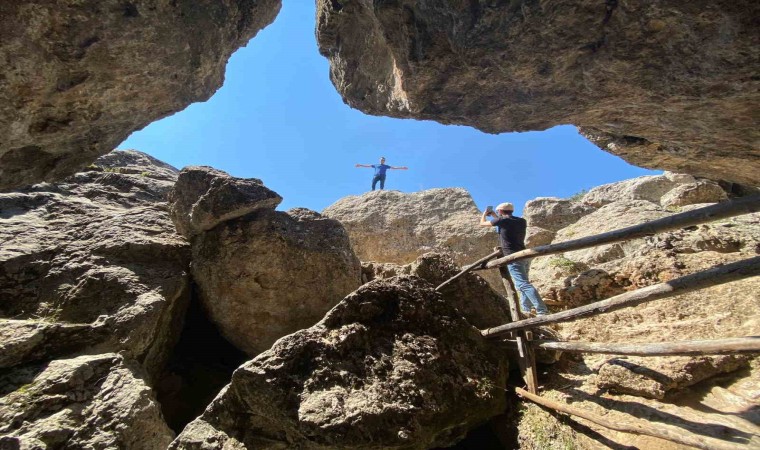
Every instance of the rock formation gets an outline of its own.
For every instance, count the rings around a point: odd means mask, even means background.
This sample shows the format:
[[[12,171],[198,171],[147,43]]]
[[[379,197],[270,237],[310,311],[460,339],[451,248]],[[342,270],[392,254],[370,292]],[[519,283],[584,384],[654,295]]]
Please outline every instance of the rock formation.
[[[352,246],[360,260],[407,265],[426,252],[439,251],[450,253],[458,265],[469,264],[490,253],[498,244],[498,236],[490,229],[478,225],[480,212],[468,192],[460,188],[443,188],[410,193],[403,193],[396,191],[372,191],[361,195],[342,198],[324,210],[322,215],[339,220],[346,228],[350,237]],[[495,289],[501,289],[501,282],[498,276],[490,273],[484,276]]]
[[[207,100],[222,84],[227,60],[234,51],[245,44],[261,29],[273,21],[280,8],[281,0],[222,0],[210,2],[174,1],[170,2],[99,0],[62,3],[57,1],[45,0],[32,3],[13,1],[0,4],[0,60],[3,66],[0,86],[0,191],[42,181],[53,181],[72,174],[100,155],[109,152],[132,132],[156,120],[179,111],[194,102]]]
[[[190,250],[186,242],[176,234],[168,216],[165,196],[176,178],[177,170],[139,152],[127,151],[106,155],[87,171],[78,173],[58,184],[42,184],[0,195],[0,293],[4,301],[0,304],[1,366],[6,367],[26,362],[51,359],[78,351],[103,352],[120,352],[139,361],[155,376],[177,334],[176,326],[189,294],[187,274]]]
[[[573,124],[602,149],[643,167],[666,169],[755,185],[760,184],[760,135],[755,112],[759,100],[757,47],[760,31],[753,19],[760,14],[760,4],[749,0],[653,3],[585,0],[581,1],[425,2],[406,0],[391,2],[350,2],[339,0],[317,0],[317,36],[320,52],[330,60],[332,82],[347,104],[369,114],[432,120],[447,124],[470,125],[487,132],[542,130],[560,124]]]
[[[202,301],[211,318],[231,342],[252,356],[269,348],[276,339],[315,323],[344,296],[360,285],[360,263],[351,249],[347,233],[338,221],[326,218],[307,209],[293,209],[287,212],[273,211],[281,198],[256,180],[235,179],[222,172],[206,167],[184,168],[172,193],[172,217],[178,229],[192,237],[192,275],[199,288]]]
[[[507,300],[491,288],[485,280],[475,273],[470,272],[441,289],[440,293],[446,302],[456,307],[465,318],[474,326],[481,329],[497,326],[511,321]],[[424,254],[408,265],[402,266],[390,263],[377,263],[371,262],[362,264],[363,281],[389,278],[402,275],[409,275],[419,277],[436,287],[461,271],[461,267],[455,264],[451,255],[432,252]]]
[[[149,450],[164,449],[172,440],[173,434],[164,423],[159,407],[151,390],[145,383],[146,374],[140,366],[126,361],[117,354],[106,353],[52,361],[48,364],[25,366],[0,375],[0,449],[39,449],[72,448]]]
[[[201,417],[187,426],[170,449],[245,448],[422,449],[452,444],[462,437],[467,429],[502,411],[505,406],[504,386],[507,366],[501,349],[484,341],[477,329],[472,326],[428,284],[416,278],[400,277],[370,282],[348,296],[314,326],[280,339],[274,346],[237,370],[230,385],[222,391]]]
[[[750,423],[760,418],[752,412],[760,385],[760,364],[747,356],[624,357],[588,354],[568,359],[541,381],[547,386],[543,394],[554,399],[567,397],[567,385],[575,386],[570,393],[574,406],[606,415],[609,420],[629,420],[633,416],[654,422],[669,423],[704,436],[707,446],[718,445],[714,438],[732,439],[750,447],[760,445],[760,433]],[[574,307],[723,264],[754,256],[760,251],[760,214],[752,214],[668,232],[630,242],[535,259],[531,271],[532,280],[553,307]],[[557,331],[562,339],[578,341],[632,343],[679,341],[751,336],[760,334],[760,305],[757,301],[760,281],[755,277],[559,325]],[[695,208],[726,199],[730,194],[711,181],[667,173],[661,176],[637,178],[595,188],[574,202],[546,199],[526,204],[525,215],[528,219],[541,217],[540,225],[562,221],[565,217],[552,217],[548,204],[563,205],[557,212],[585,210],[584,215],[566,221],[553,238],[554,243],[581,237]],[[656,448],[663,442],[652,438],[638,438],[593,426],[594,435],[578,433],[534,408],[529,408],[520,423],[521,445],[525,448],[544,448],[546,436],[579,448],[592,448],[601,441],[612,447],[618,444],[634,445],[640,448]]]
[[[165,448],[174,436],[165,423],[152,390],[177,339],[189,295],[188,271],[190,247],[173,229],[165,197],[175,180],[178,170],[136,151],[118,151],[99,158],[93,166],[56,184],[40,184],[0,195],[0,334],[0,448],[100,448],[149,449]]]

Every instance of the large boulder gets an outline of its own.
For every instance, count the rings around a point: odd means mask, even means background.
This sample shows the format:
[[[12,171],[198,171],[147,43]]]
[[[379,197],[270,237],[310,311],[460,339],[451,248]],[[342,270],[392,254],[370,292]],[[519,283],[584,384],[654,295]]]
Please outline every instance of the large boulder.
[[[470,272],[441,288],[440,293],[446,302],[456,307],[469,322],[480,329],[484,329],[504,324],[511,321],[509,309],[506,299],[492,288],[484,279],[474,272]],[[423,279],[433,285],[437,286],[459,273],[461,269],[449,254],[432,252],[422,255],[410,264],[403,266],[386,263],[362,263],[362,270],[369,281],[390,278],[401,275],[412,275]]]
[[[52,361],[48,364],[24,366],[10,372],[6,371],[0,374],[0,449],[49,449],[70,448],[144,450],[164,449],[172,440],[173,434],[164,422],[154,395],[145,381],[146,375],[140,365],[117,354],[107,353]]]
[[[322,214],[340,221],[348,231],[354,251],[361,260],[403,264],[408,264],[424,253],[434,251],[450,253],[458,265],[467,265],[492,252],[498,244],[498,237],[491,228],[478,226],[480,213],[469,193],[463,188],[442,188],[410,193],[394,191],[373,191],[357,196],[345,197],[324,209]],[[494,288],[499,289],[500,281],[497,275],[490,273],[484,276]]]
[[[278,338],[314,324],[344,296],[358,287],[361,281],[360,262],[352,251],[347,233],[338,221],[324,217],[307,209],[298,208],[285,212],[261,209],[238,218],[226,221],[196,236],[192,245],[192,273],[194,281],[198,286],[203,305],[224,336],[240,349],[253,356],[269,348]]]
[[[506,404],[505,387],[508,367],[501,348],[488,341],[428,284],[414,277],[399,277],[369,283],[348,296],[314,326],[281,339],[272,348],[236,370],[232,380],[200,417],[187,426],[170,448],[175,450],[220,448],[241,449],[323,448],[342,449],[423,449],[454,444],[469,429],[502,412]]]
[[[273,210],[283,200],[278,194],[266,188],[260,179],[244,179],[233,177],[224,172],[205,166],[190,166],[183,168],[169,196],[171,216],[178,232],[189,239],[198,234],[211,229],[222,222],[239,217],[259,209]]]
[[[222,84],[226,62],[232,53],[245,44],[261,29],[273,21],[280,8],[281,0],[223,0],[208,2],[181,1],[159,2],[144,0],[89,0],[73,2],[44,0],[35,2],[5,1],[0,6],[0,60],[3,65],[0,89],[0,191],[42,181],[54,181],[69,175],[114,148],[131,133],[154,121],[179,111],[194,102],[207,100]]]
[[[408,0],[384,2],[317,0],[317,36],[320,52],[329,59],[331,80],[347,104],[368,114],[420,119],[472,126],[490,133],[546,129],[559,124],[576,124],[598,146],[643,167],[668,169],[755,185],[760,184],[760,154],[756,117],[751,114],[760,100],[755,53],[759,32],[753,18],[760,14],[760,6],[752,0],[654,3],[584,0],[562,0],[550,2],[424,2]]]
[[[104,156],[96,165],[57,184],[42,184],[0,195],[0,297],[0,316],[3,354],[0,358],[0,368],[27,362],[46,360],[77,352],[119,352],[142,363],[153,377],[157,374],[176,338],[189,291],[188,270],[190,251],[188,244],[174,231],[164,197],[176,178],[176,170],[139,152],[127,151]]]

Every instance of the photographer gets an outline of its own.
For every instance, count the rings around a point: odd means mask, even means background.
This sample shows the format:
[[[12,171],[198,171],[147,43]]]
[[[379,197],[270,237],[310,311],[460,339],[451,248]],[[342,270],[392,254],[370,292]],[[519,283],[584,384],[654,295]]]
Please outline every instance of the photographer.
[[[498,205],[495,213],[490,206],[484,211],[480,221],[480,226],[495,226],[498,230],[502,251],[505,256],[526,249],[524,242],[527,224],[525,219],[513,215],[514,209],[512,203],[506,202]],[[530,260],[523,260],[507,264],[507,268],[516,288],[520,293],[520,306],[524,315],[529,315],[532,306],[536,311],[537,316],[548,314],[548,309],[535,288],[530,282],[528,276]]]

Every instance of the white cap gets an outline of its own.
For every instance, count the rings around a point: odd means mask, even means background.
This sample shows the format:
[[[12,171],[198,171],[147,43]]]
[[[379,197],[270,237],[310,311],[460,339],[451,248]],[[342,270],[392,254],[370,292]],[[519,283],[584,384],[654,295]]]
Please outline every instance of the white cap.
[[[514,207],[512,203],[506,202],[499,204],[496,208],[497,211],[514,211]]]

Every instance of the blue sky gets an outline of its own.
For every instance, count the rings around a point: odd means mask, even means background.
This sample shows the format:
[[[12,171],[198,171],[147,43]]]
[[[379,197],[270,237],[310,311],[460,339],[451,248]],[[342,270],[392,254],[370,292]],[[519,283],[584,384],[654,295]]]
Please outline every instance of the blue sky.
[[[284,1],[278,19],[232,56],[228,64],[224,86],[207,102],[193,104],[184,110],[132,134],[119,148],[140,150],[179,168],[189,165],[208,165],[237,176],[259,178],[284,198],[279,210],[298,206],[320,211],[340,198],[369,191],[373,169],[354,168],[355,163],[374,164],[383,155],[392,166],[409,166],[409,171],[389,171],[385,188],[409,192],[442,187],[463,187],[469,191],[481,209],[505,201],[512,201],[519,213],[527,200],[544,196],[567,197],[583,189],[636,176],[658,173],[635,167],[599,149],[577,133],[573,126],[560,126],[541,132],[486,134],[469,127],[441,125],[435,122],[394,119],[366,115],[345,105],[329,80],[329,66],[326,59],[319,55],[315,38],[315,6],[313,1]]]

